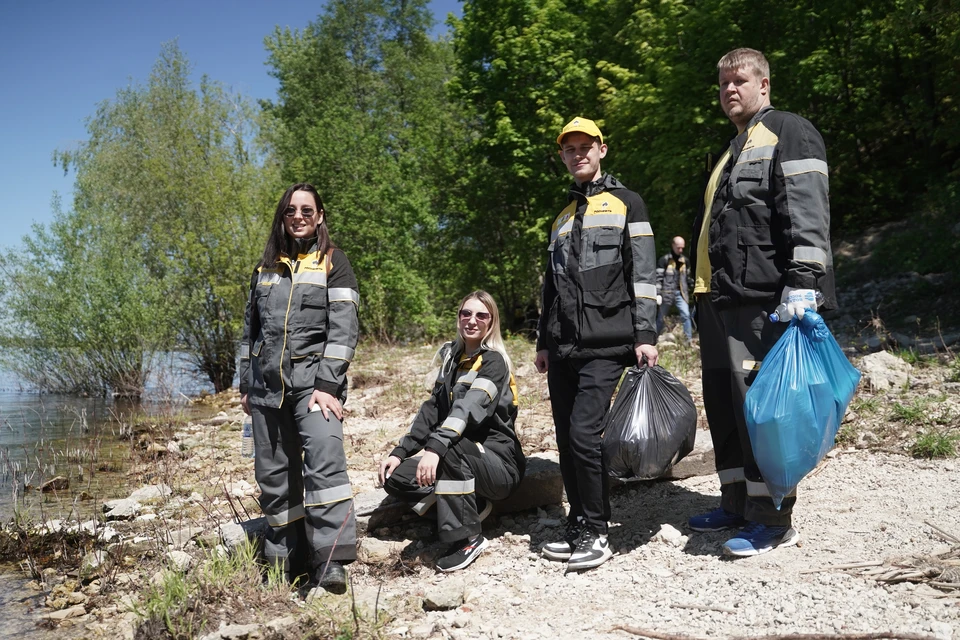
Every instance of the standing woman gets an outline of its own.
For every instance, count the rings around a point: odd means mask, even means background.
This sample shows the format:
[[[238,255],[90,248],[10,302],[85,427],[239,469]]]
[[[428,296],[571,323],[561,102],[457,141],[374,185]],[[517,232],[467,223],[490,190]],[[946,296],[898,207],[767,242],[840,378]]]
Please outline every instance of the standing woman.
[[[408,432],[393,451],[380,463],[379,476],[386,492],[409,502],[420,516],[436,503],[440,541],[450,543],[450,547],[437,562],[437,569],[447,572],[459,570],[470,564],[488,544],[481,532],[481,521],[492,509],[491,500],[503,500],[518,487],[525,471],[525,459],[514,427],[517,414],[517,394],[510,361],[501,338],[498,308],[492,297],[484,291],[475,291],[462,300],[458,313],[457,339],[441,348],[442,364],[432,395],[421,407]],[[421,457],[411,457],[422,451]]]
[[[356,524],[343,444],[342,405],[346,398],[346,373],[358,341],[358,293],[356,279],[348,258],[330,240],[322,200],[312,184],[296,184],[287,189],[277,207],[263,256],[252,277],[241,348],[240,387],[242,409],[253,417],[256,477],[261,490],[261,508],[269,524],[264,551],[266,562],[280,566],[291,583],[307,572],[309,581],[337,594],[346,591],[346,574],[342,564],[356,560]]]

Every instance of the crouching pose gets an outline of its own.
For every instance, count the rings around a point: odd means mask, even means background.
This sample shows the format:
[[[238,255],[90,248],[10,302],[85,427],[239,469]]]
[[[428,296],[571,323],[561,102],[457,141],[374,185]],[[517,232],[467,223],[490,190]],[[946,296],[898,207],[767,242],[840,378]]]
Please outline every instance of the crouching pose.
[[[330,242],[326,212],[317,190],[309,184],[296,184],[287,189],[277,207],[262,259],[253,274],[241,343],[240,388],[243,410],[252,415],[256,454],[256,477],[262,493],[260,503],[269,525],[264,545],[265,561],[282,569],[289,581],[318,585],[331,592],[342,593],[347,589],[344,565],[356,559],[356,526],[343,442],[342,405],[346,397],[346,373],[358,341],[358,289],[348,257]]]
[[[431,396],[422,406],[408,432],[393,451],[380,463],[379,476],[387,493],[409,502],[416,513],[423,515],[435,504],[440,540],[452,545],[437,562],[437,569],[447,572],[458,570],[470,565],[488,544],[481,532],[481,522],[492,510],[491,500],[503,500],[519,486],[525,470],[525,460],[514,427],[517,411],[517,394],[510,361],[501,338],[498,308],[487,292],[475,291],[463,299],[459,309],[457,339],[443,346],[440,371]]]

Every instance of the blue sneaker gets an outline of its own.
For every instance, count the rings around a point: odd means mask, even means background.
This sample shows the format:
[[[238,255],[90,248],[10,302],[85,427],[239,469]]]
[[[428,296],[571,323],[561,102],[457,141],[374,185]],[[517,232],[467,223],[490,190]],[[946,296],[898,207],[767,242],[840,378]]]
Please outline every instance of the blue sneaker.
[[[707,513],[697,515],[690,518],[687,525],[694,531],[707,532],[719,531],[734,528],[744,527],[748,523],[742,516],[727,511],[722,508],[718,508]]]
[[[723,552],[727,555],[742,557],[758,555],[769,552],[776,548],[796,545],[800,538],[799,532],[788,526],[776,526],[757,523],[750,523],[740,531],[738,535],[724,543]]]

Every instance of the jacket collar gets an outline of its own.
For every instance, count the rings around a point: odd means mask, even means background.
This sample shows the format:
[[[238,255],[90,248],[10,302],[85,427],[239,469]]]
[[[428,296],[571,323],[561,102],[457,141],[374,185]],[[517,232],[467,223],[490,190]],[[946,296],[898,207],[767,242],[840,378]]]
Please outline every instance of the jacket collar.
[[[614,189],[620,189],[625,187],[615,178],[609,174],[603,173],[599,179],[582,185],[572,184],[569,190],[569,199],[572,200],[579,197],[590,197]]]
[[[737,157],[743,148],[752,129],[769,113],[774,110],[773,106],[768,105],[759,110],[751,119],[748,123],[743,132],[739,133],[731,142],[730,144],[733,157]]]

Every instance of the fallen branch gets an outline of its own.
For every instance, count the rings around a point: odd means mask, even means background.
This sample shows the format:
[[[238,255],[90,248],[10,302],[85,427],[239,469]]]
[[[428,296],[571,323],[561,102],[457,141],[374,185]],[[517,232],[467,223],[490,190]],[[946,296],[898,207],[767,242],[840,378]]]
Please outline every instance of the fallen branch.
[[[610,630],[618,630],[652,640],[937,640],[936,636],[924,634],[895,632],[894,631],[863,633],[839,634],[782,634],[755,636],[731,636],[724,638],[715,637],[707,638],[700,636],[692,636],[681,634],[664,633],[632,627],[625,625],[616,625]]]
[[[928,521],[924,521],[926,524],[944,537],[951,541],[955,543],[960,543],[960,538],[957,537],[947,532],[933,524]]]
[[[671,607],[675,608],[696,610],[703,611],[711,611],[723,613],[735,614],[737,612],[733,609],[721,607],[691,604],[671,603]]]
[[[864,568],[882,566],[884,561],[870,561],[868,562],[860,562],[841,565],[835,565],[827,566],[816,569],[801,571],[800,574],[810,574],[834,570],[843,570]]]

